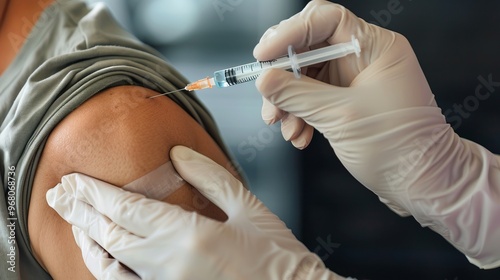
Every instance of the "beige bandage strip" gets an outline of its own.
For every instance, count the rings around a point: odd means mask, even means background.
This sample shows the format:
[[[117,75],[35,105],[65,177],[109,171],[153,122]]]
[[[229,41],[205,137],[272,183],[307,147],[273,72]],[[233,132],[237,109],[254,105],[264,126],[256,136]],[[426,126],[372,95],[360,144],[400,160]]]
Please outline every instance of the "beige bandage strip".
[[[142,194],[148,198],[162,200],[171,194],[182,186],[185,182],[181,176],[176,172],[173,166],[171,160],[156,169],[145,175],[124,186],[123,189],[131,192],[138,193]]]

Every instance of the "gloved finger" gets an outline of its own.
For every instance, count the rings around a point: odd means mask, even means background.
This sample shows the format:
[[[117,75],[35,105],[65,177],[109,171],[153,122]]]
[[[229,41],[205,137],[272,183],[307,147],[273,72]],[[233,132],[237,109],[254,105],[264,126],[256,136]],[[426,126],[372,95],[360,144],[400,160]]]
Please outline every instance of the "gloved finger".
[[[276,25],[269,27],[264,33],[261,38],[260,41],[266,40],[267,39],[271,39],[272,35],[273,37],[275,33],[274,31],[278,26],[279,25]]]
[[[97,211],[90,205],[75,198],[73,194],[67,192],[60,183],[56,187],[48,191],[46,195],[48,204],[66,221],[82,230],[91,238],[107,250],[112,252],[115,246],[120,246],[126,243],[130,243],[142,239],[142,236],[138,236],[122,228],[108,218]]]
[[[82,256],[85,263],[90,272],[98,279],[113,279],[136,280],[141,279],[136,274],[128,270],[120,264],[120,262],[112,257],[98,244],[80,229],[74,226],[73,225],[72,230],[76,242],[82,252]]]
[[[215,204],[225,212],[230,219],[239,214],[243,208],[248,206],[247,210],[260,203],[256,198],[243,187],[242,183],[233,176],[224,168],[205,156],[198,153],[184,146],[174,146],[170,152],[170,156],[176,170],[184,179],[201,192],[204,196]]]
[[[294,139],[300,135],[304,127],[305,123],[302,119],[298,118],[291,114],[287,113],[286,113],[284,117],[281,120],[281,130],[283,138],[287,141]]]
[[[312,139],[314,131],[313,127],[307,124],[305,124],[302,130],[299,135],[290,140],[294,147],[301,150],[305,149],[308,146]]]
[[[285,112],[284,112],[272,104],[266,99],[264,97],[262,98],[263,102],[261,113],[262,118],[267,125],[270,125],[281,119],[285,114]]]
[[[61,184],[56,187],[55,196],[61,192],[56,189],[60,188],[77,199],[90,205],[96,210],[124,229],[135,235],[143,237],[149,235],[154,232],[157,228],[176,223],[184,216],[188,221],[191,213],[186,211],[179,207],[155,200],[146,198],[142,195],[125,191],[117,187],[88,176],[74,173],[63,177]]]
[[[360,21],[357,17],[341,6],[327,1],[317,0],[315,1],[310,1],[303,10],[289,19],[281,22],[278,26],[266,33],[266,37],[261,40],[256,46],[253,53],[255,58],[260,61],[274,59],[286,53],[288,45],[292,45],[296,49],[301,49],[307,47],[326,41],[332,44],[350,41],[351,35],[358,35],[354,32],[361,32],[362,28],[355,28],[352,26],[345,26],[344,22],[346,17],[350,17],[354,21]]]
[[[58,184],[57,186],[47,191],[46,196],[47,203],[51,207],[66,221],[71,224],[83,229],[88,232],[88,228],[93,224],[99,225],[93,229],[102,228],[106,228],[111,221],[93,209],[90,205],[75,198],[75,196],[65,191],[62,185]]]
[[[335,121],[337,117],[341,119],[344,110],[351,110],[350,102],[357,97],[355,94],[348,94],[353,90],[348,87],[339,87],[332,85],[304,76],[297,80],[292,73],[278,69],[270,69],[263,72],[256,81],[256,87],[269,102],[282,110],[301,118],[309,124],[314,126],[311,122],[319,117],[323,118],[328,117],[331,121]],[[327,108],[336,108],[324,116],[318,113]],[[321,127],[314,127],[321,132]],[[335,116],[336,112],[339,116]]]

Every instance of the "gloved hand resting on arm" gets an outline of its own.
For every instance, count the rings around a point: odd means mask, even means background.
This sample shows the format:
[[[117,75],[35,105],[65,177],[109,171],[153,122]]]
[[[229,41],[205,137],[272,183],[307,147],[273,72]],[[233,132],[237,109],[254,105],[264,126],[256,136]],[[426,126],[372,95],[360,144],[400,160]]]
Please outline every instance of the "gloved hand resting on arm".
[[[98,180],[79,174],[73,174],[63,177],[62,183],[47,192],[47,201],[65,220],[74,225],[73,230],[77,242],[81,249],[87,268],[99,279],[139,279],[136,275],[123,268],[120,262],[133,270],[141,279],[298,279],[302,280],[311,279],[337,280],[345,279],[326,269],[321,259],[300,243],[282,221],[272,213],[234,177],[222,167],[206,157],[182,146],[171,149],[171,159],[178,173],[205,196],[225,211],[228,217],[227,222],[219,222],[159,201],[148,199],[141,195],[125,191]]]
[[[428,226],[443,236],[466,255],[472,263],[485,269],[500,266],[500,170],[499,157],[477,144],[459,137],[446,122],[434,98],[409,42],[401,35],[365,22],[341,6],[320,0],[313,0],[300,13],[268,30],[253,51],[257,60],[268,60],[285,54],[288,44],[293,45],[298,50],[308,50],[331,44],[349,42],[352,34],[358,38],[361,46],[361,57],[351,56],[303,69],[302,79],[296,79],[292,73],[273,69],[265,72],[257,79],[257,87],[264,97],[262,115],[267,124],[282,120],[282,134],[298,148],[305,148],[311,139],[313,126],[326,137],[340,160],[355,178],[378,195],[380,199],[400,215],[413,215],[422,226]]]

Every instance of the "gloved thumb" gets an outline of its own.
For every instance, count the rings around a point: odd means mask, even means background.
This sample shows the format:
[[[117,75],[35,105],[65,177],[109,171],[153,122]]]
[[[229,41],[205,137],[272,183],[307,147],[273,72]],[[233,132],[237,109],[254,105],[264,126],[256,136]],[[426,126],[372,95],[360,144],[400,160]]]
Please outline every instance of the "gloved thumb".
[[[183,146],[174,146],[170,152],[170,157],[176,170],[186,181],[199,190],[201,194],[211,201],[224,211],[230,219],[243,211],[247,211],[253,206],[258,205],[258,200],[249,192],[243,187],[242,183],[238,180],[224,168],[205,156]]]

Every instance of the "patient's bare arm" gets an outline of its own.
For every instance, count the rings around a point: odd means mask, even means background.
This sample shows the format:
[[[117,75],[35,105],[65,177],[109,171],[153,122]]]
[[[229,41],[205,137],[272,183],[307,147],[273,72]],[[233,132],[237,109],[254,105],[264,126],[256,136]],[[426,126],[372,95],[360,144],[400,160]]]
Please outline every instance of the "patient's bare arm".
[[[190,147],[211,158],[222,166],[228,166],[229,160],[204,129],[176,104],[168,98],[146,98],[159,93],[144,88],[132,86],[123,86],[109,89],[100,93],[89,100],[65,118],[52,132],[44,149],[37,171],[31,197],[28,219],[28,226],[32,247],[36,257],[54,278],[89,279],[93,278],[86,268],[79,249],[74,241],[70,226],[52,209],[47,204],[45,198],[46,191],[60,182],[61,176],[75,172],[82,173],[118,186],[122,186],[148,173],[169,160],[169,152],[172,147],[179,144]],[[188,209],[194,209],[204,215],[223,221],[227,217],[220,209],[207,201],[190,185],[186,184],[163,201],[183,206]]]

